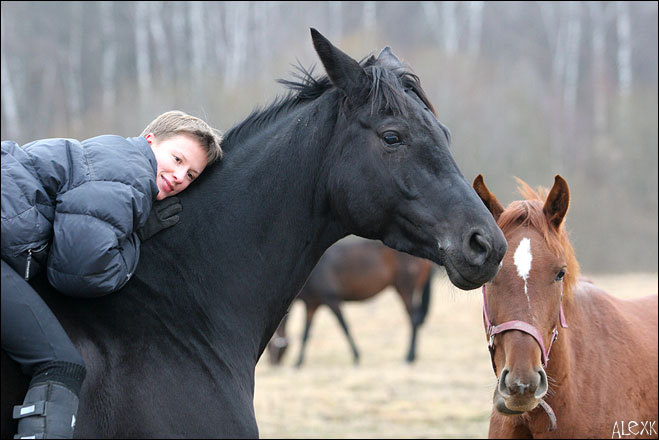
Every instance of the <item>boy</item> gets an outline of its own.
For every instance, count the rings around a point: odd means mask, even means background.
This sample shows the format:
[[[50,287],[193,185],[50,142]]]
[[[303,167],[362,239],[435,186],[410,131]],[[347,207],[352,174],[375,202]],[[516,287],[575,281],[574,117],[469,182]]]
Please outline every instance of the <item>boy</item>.
[[[19,419],[17,439],[26,436],[72,438],[78,406],[78,394],[86,373],[84,361],[53,314],[28,282],[44,265],[49,282],[59,291],[70,296],[97,297],[117,291],[130,279],[138,263],[140,243],[160,231],[177,223],[181,205],[175,195],[187,188],[203,171],[207,165],[221,158],[221,135],[202,120],[177,110],[158,115],[137,138],[103,135],[80,142],[72,139],[47,139],[35,141],[21,147],[10,141],[2,141],[2,347],[32,378],[23,405],[14,407],[14,418]]]

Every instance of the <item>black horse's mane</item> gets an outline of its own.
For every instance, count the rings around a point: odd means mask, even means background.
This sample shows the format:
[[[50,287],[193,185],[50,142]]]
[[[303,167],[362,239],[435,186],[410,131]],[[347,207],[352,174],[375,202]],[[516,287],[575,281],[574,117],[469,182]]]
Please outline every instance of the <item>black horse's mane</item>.
[[[278,79],[278,83],[282,84],[289,89],[287,94],[277,97],[269,106],[255,108],[247,118],[227,131],[224,137],[223,146],[239,144],[239,139],[243,138],[269,124],[281,115],[286,113],[302,104],[315,100],[331,89],[333,85],[327,75],[313,77],[314,65],[307,69],[298,63],[291,74],[294,80]],[[435,110],[421,87],[419,77],[405,67],[393,69],[377,65],[375,56],[370,56],[359,62],[371,80],[371,86],[367,97],[371,103],[371,111],[382,111],[403,115],[407,115],[407,103],[402,94],[401,90],[409,89],[436,115]]]

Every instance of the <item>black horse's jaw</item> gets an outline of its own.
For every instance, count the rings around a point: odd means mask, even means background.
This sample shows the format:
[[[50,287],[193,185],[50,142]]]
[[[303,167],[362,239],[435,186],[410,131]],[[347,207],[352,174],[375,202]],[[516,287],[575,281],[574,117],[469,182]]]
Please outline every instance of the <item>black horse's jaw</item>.
[[[447,252],[442,248],[440,246],[440,259],[441,263],[437,263],[445,267],[448,276],[452,284],[462,290],[472,290],[480,287],[483,283],[475,282],[467,278],[456,268]]]

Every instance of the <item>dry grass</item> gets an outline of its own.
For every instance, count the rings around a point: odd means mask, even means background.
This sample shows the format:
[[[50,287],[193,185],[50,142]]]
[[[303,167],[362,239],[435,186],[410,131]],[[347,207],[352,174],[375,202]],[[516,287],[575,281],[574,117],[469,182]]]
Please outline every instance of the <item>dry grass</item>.
[[[419,334],[416,363],[409,365],[403,361],[408,347],[409,327],[407,317],[396,293],[389,289],[368,302],[344,304],[344,313],[361,353],[361,363],[357,366],[352,365],[352,356],[340,327],[329,310],[322,308],[316,315],[303,367],[297,370],[293,365],[299,351],[299,340],[303,324],[303,305],[297,301],[292,308],[288,328],[291,344],[282,365],[278,367],[269,366],[265,353],[256,369],[255,409],[261,438],[487,438],[494,380],[482,323],[482,307],[480,290],[466,292],[453,288],[440,270],[435,277],[430,313]],[[588,275],[599,285],[612,294],[622,297],[633,297],[657,293],[657,274]]]

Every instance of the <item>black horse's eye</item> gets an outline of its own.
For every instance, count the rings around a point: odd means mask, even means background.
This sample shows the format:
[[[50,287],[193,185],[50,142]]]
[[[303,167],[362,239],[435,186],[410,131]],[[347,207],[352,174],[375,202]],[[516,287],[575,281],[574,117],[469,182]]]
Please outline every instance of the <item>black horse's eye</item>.
[[[383,136],[383,140],[389,145],[395,145],[400,143],[401,141],[400,137],[397,133],[390,131],[386,132],[385,132]]]
[[[561,269],[557,274],[555,280],[556,281],[562,281],[564,277],[565,273],[565,269]]]

